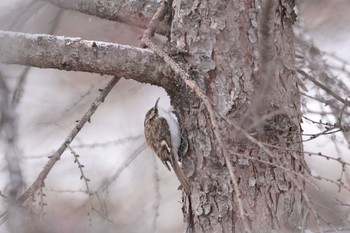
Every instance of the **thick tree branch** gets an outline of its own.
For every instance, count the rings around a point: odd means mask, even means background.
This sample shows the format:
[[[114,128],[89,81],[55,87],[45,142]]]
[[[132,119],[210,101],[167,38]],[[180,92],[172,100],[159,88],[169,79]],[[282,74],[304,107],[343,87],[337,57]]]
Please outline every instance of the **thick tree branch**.
[[[140,1],[105,0],[43,0],[64,9],[76,11],[86,14],[95,16],[104,19],[115,21],[142,28],[146,28],[150,20],[156,11],[158,7],[157,1],[148,0]],[[165,25],[161,24],[159,28],[158,26],[157,32],[164,35],[166,32]]]
[[[0,31],[0,62],[8,64],[18,64],[42,68],[53,68],[61,70],[76,71],[81,71],[93,73],[98,73],[102,75],[117,75],[120,77],[130,78],[140,82],[145,82],[166,87],[169,82],[169,78],[173,73],[167,65],[150,50],[111,43],[89,41],[78,38],[70,38],[59,36],[32,34],[28,34],[13,32]]]

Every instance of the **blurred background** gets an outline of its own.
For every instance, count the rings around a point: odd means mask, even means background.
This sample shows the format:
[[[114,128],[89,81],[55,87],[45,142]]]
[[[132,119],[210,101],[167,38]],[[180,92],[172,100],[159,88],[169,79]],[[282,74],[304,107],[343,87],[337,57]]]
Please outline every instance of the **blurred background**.
[[[67,233],[92,231],[90,232],[183,232],[184,227],[181,210],[181,191],[177,190],[179,183],[174,175],[166,170],[150,149],[144,147],[143,122],[146,111],[153,106],[157,98],[160,97],[160,106],[167,110],[171,110],[168,97],[162,88],[121,79],[92,118],[90,123],[85,126],[72,143],[72,147],[79,156],[80,163],[84,165],[83,171],[85,176],[90,179],[89,186],[90,191],[99,193],[90,197],[86,193],[87,188],[72,154],[67,150],[50,173],[42,190],[45,195],[43,201],[39,196],[32,204],[32,212],[43,217],[43,228],[53,232]],[[68,134],[99,94],[99,89],[103,88],[111,77],[85,73],[32,68],[14,65],[1,65],[0,69],[4,73],[10,89],[18,91],[17,109],[19,129],[19,142],[22,155],[21,166],[27,187],[32,183],[42,169],[48,158],[60,145]],[[0,0],[0,30],[6,30],[59,35],[138,46],[141,29],[58,8],[45,2],[30,2],[26,0]],[[297,11],[304,32],[320,49],[336,55],[347,61],[350,57],[350,1],[342,0],[306,0],[299,3]],[[345,202],[349,200],[350,195],[342,193],[333,183],[319,182],[320,190],[309,189],[310,195],[329,209],[320,208],[335,224],[340,220],[331,213],[336,212],[346,218],[348,213],[344,206],[334,205],[334,197],[338,197]],[[349,148],[341,133],[327,137],[323,136],[304,144],[306,151],[320,152],[336,158],[341,157],[349,162]],[[339,178],[342,168],[339,163],[330,161],[322,157],[312,156],[306,159],[312,171],[335,180]],[[0,192],[6,193],[8,179],[6,162],[0,161]],[[310,113],[310,109],[321,109],[318,103],[304,99],[304,111],[308,116],[318,122],[320,115]],[[303,128],[305,133],[317,133],[320,129],[309,121],[304,121]],[[0,196],[0,214],[5,211],[6,203]],[[7,233],[6,224],[1,224],[0,233]],[[335,120],[328,116],[322,116],[329,121]],[[40,206],[43,202],[47,203],[42,210]]]

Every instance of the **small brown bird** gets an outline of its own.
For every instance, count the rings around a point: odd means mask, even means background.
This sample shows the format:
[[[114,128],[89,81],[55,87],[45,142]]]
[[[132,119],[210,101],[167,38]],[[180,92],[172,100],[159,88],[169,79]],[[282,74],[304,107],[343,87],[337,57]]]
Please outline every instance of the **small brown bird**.
[[[144,132],[146,140],[148,144],[154,151],[170,172],[169,162],[170,164],[183,187],[186,193],[191,193],[191,185],[182,170],[177,161],[177,152],[179,144],[180,138],[179,140],[180,135],[178,125],[176,125],[170,129],[169,125],[175,121],[171,122],[167,120],[170,116],[169,113],[163,112],[158,110],[158,106],[159,97],[154,105],[146,114],[144,124]],[[175,145],[171,142],[173,141]]]

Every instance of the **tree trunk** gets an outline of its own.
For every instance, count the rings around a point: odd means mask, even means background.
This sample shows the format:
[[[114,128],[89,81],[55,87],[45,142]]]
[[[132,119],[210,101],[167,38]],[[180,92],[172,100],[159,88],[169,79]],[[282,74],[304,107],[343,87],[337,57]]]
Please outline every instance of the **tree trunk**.
[[[178,116],[184,138],[188,140],[188,151],[183,157],[183,167],[193,186],[193,190],[184,212],[186,218],[188,232],[247,232],[247,222],[251,232],[292,232],[299,231],[304,217],[303,181],[296,173],[304,174],[300,121],[300,105],[295,73],[291,69],[295,62],[294,36],[292,28],[295,18],[294,1],[282,0],[278,1],[240,0],[233,1],[223,0],[174,0],[171,39],[177,47],[182,59],[174,57],[206,94],[215,110],[219,125],[219,131],[230,157],[234,170],[245,217],[240,213],[237,198],[228,168],[213,131],[213,126],[206,107],[190,89],[183,85],[168,91]],[[244,132],[254,137],[255,141],[244,136]]]

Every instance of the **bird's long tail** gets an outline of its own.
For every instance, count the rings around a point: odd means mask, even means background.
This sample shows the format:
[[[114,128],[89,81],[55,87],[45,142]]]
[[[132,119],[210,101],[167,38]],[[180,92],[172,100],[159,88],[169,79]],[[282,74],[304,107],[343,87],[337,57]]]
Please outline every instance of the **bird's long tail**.
[[[178,163],[176,161],[172,161],[172,166],[176,175],[178,178],[178,179],[185,190],[186,193],[189,194],[191,193],[192,187],[187,177],[186,177]]]

